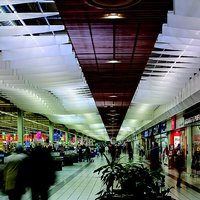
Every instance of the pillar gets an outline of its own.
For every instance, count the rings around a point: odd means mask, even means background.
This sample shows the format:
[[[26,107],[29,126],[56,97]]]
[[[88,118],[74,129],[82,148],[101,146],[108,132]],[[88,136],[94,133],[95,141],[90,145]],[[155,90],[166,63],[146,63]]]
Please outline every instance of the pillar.
[[[88,146],[88,138],[89,137],[85,136],[85,141],[86,141],[85,145]]]
[[[77,147],[78,143],[78,140],[77,133],[74,134],[75,140],[75,144]]]
[[[69,141],[69,136],[68,129],[69,128],[65,127],[65,139],[66,137],[65,141],[67,145]]]
[[[186,129],[187,137],[187,143],[188,149],[186,164],[187,173],[191,174],[191,170],[192,156],[192,132],[191,127],[187,127]]]
[[[93,146],[93,139],[91,138],[90,142],[91,140],[91,144],[89,145]]]
[[[49,122],[49,143],[53,143],[54,127],[54,126],[52,122],[50,120]]]
[[[24,141],[24,118],[23,120],[24,112],[22,110],[18,109],[18,113],[17,124],[18,140],[18,143],[22,145],[23,145]]]
[[[83,138],[84,138],[82,134],[81,137],[81,145],[85,144],[84,143]]]

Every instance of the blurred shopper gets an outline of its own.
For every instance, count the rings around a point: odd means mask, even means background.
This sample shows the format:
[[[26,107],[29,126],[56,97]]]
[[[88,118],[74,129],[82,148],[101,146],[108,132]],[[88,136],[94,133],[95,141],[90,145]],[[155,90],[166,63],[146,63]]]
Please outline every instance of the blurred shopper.
[[[84,147],[80,146],[78,148],[79,162],[82,162],[83,158],[83,148]]]
[[[85,152],[87,162],[90,162],[91,160],[91,151],[89,147],[87,145]]]
[[[32,195],[32,200],[47,200],[48,198],[48,191],[50,186],[54,184],[55,180],[55,171],[53,163],[53,160],[49,151],[47,148],[42,147],[42,144],[38,143],[32,151],[30,155],[30,184]]]
[[[9,200],[20,200],[22,196],[25,192],[26,183],[25,179],[26,175],[26,171],[25,160],[27,157],[27,155],[23,153],[23,146],[19,145],[16,148],[16,152],[5,158],[5,166],[3,171],[4,183],[4,188],[5,192],[8,196]]]
[[[177,151],[175,157],[175,167],[178,173],[177,183],[176,186],[180,188],[181,188],[181,175],[184,169],[185,165],[185,159],[183,149],[182,151],[181,149]]]
[[[107,156],[109,152],[109,148],[107,144],[105,147],[105,153]]]
[[[133,150],[131,146],[129,146],[127,150],[128,151],[128,155],[129,161],[133,160]]]
[[[116,158],[116,148],[114,144],[111,144],[110,148],[110,152],[112,160],[113,162]]]
[[[131,142],[127,142],[127,150],[129,158],[129,161],[133,160],[133,151],[132,147]]]
[[[102,158],[103,156],[103,155],[105,151],[105,147],[102,145],[101,144],[99,151]]]
[[[153,146],[150,152],[150,168],[152,171],[161,170],[161,167],[159,159],[159,147],[157,142],[155,142],[154,141]]]
[[[141,145],[140,150],[140,160],[143,161],[143,158],[145,154],[145,149],[143,145]]]

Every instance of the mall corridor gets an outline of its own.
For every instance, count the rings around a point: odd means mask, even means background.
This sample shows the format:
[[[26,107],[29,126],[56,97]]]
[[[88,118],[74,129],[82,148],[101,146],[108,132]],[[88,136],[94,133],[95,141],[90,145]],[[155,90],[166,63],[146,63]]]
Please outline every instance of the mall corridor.
[[[100,191],[102,185],[100,178],[97,173],[93,173],[95,169],[107,163],[106,162],[105,158],[99,156],[94,158],[94,162],[89,163],[85,162],[74,163],[72,166],[64,166],[61,171],[57,171],[57,180],[55,185],[51,187],[50,192],[50,200],[95,200],[97,197],[96,193]],[[177,200],[200,200],[200,177],[192,177],[186,174],[183,174],[183,179],[182,188],[178,189],[176,187],[176,176],[177,174],[175,170],[168,170],[167,166],[163,167],[165,175],[166,185],[168,187],[173,186],[175,188],[171,189],[170,196]],[[28,190],[24,196],[23,196],[22,200],[30,200],[30,193]],[[122,162],[128,162],[128,157],[125,155],[123,155]],[[7,196],[0,195],[0,200],[8,200]],[[136,162],[137,160],[137,156],[134,156]],[[144,161],[144,164],[147,164],[149,162]]]

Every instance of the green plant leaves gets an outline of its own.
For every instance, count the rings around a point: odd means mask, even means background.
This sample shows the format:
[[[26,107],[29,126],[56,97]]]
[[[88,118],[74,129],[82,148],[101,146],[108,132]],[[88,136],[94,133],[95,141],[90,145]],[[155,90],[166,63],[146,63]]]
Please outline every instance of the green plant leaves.
[[[152,171],[145,167],[140,163],[119,163],[119,160],[114,160],[110,161],[106,155],[104,155],[106,159],[107,164],[95,170],[94,173],[102,174],[100,177],[103,183],[104,187],[101,191],[96,194],[100,196],[96,199],[102,199],[114,196],[116,193],[113,188],[114,182],[116,183],[116,187],[120,188],[120,192],[121,194],[133,197],[137,199],[145,199],[145,197],[152,199],[159,197],[166,198],[171,188],[165,188],[165,176],[159,171]]]

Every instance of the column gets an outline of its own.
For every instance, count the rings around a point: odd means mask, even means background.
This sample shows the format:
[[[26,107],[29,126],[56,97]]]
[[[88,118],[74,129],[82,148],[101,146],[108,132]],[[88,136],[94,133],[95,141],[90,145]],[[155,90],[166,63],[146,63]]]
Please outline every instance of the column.
[[[74,134],[75,140],[75,144],[77,147],[78,143],[78,140],[77,133]]]
[[[81,142],[80,142],[82,146],[84,143],[83,138],[84,138],[82,134],[81,137]]]
[[[69,140],[69,136],[68,129],[69,128],[65,127],[65,139],[66,137],[65,143],[68,144]]]
[[[90,142],[91,140],[91,144],[89,145],[93,146],[93,139],[91,138]]]
[[[18,143],[22,145],[23,145],[24,141],[24,137],[23,139],[24,135],[24,119],[23,121],[24,112],[22,110],[18,109],[18,113],[17,124],[18,138]]]
[[[53,143],[54,127],[54,125],[50,120],[49,122],[49,143]]]
[[[191,170],[192,156],[192,134],[191,127],[187,127],[186,129],[187,137],[187,142],[188,150],[186,164],[187,173],[191,174]]]

